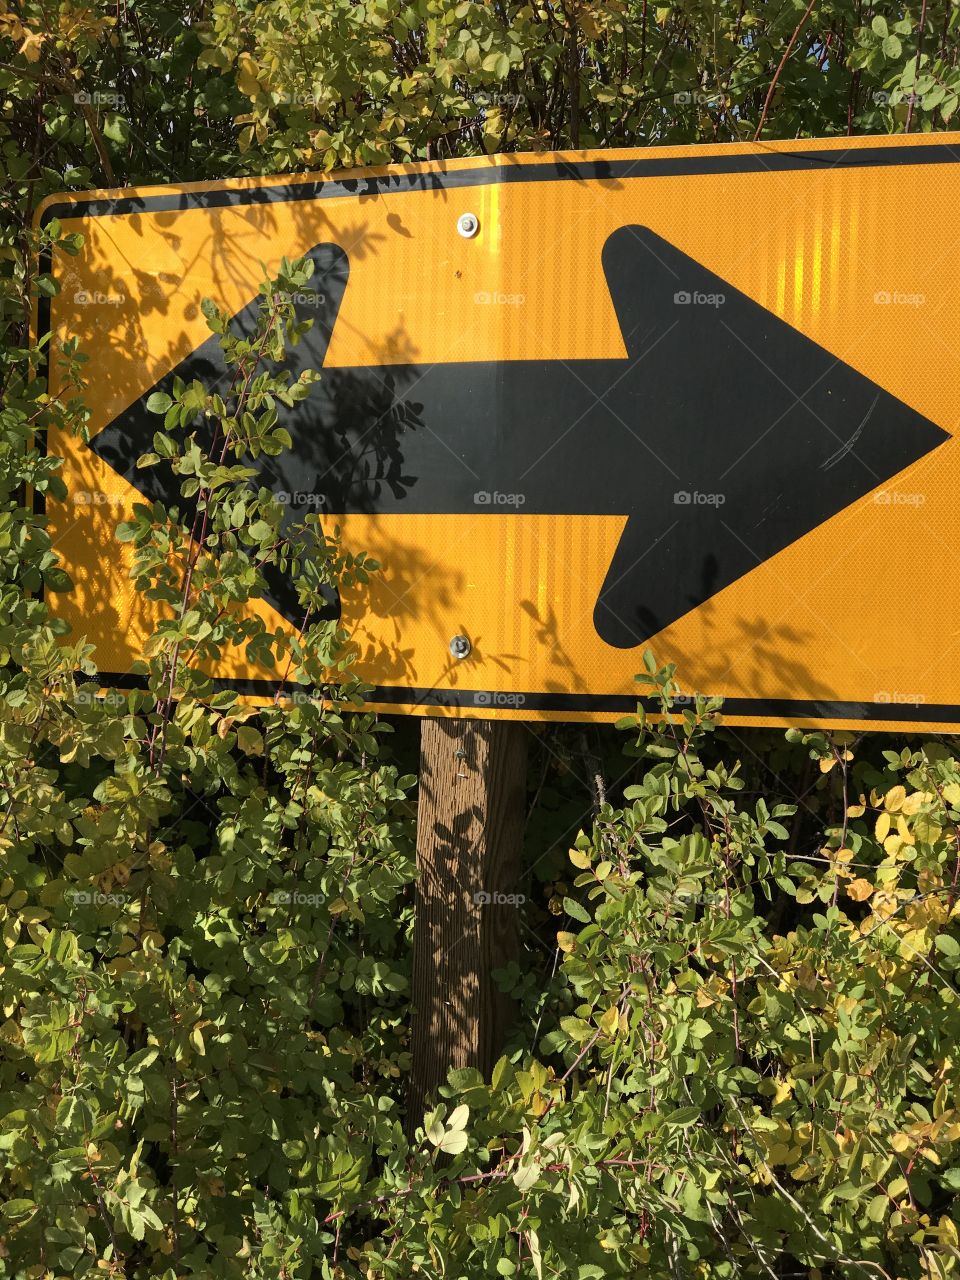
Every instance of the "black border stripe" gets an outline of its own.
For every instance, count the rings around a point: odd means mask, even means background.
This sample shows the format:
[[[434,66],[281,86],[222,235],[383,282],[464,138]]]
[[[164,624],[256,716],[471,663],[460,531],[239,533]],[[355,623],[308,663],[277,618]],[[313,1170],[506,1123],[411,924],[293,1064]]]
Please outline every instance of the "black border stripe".
[[[563,161],[552,163],[521,163],[443,172],[386,174],[352,178],[332,178],[273,186],[94,199],[49,206],[42,215],[41,226],[54,216],[60,219],[221,208],[270,203],[350,197],[356,198],[425,190],[439,191],[523,182],[579,181],[599,182],[649,178],[859,168],[960,162],[960,144],[906,144],[901,146],[867,147],[852,149],[685,157],[647,156],[630,160]]]
[[[395,686],[375,686],[366,700],[373,705],[384,706],[471,710],[483,717],[504,709],[518,712],[634,714],[639,704],[650,710],[657,705],[651,697],[639,695],[496,692]],[[724,716],[799,718],[825,720],[836,719],[917,724],[960,723],[960,705],[947,704],[854,702],[726,697],[720,712]],[[257,679],[217,678],[213,681],[215,691],[232,690],[241,695],[274,697],[278,687],[277,681]],[[147,682],[143,676],[100,671],[91,685],[129,689],[144,688]],[[676,702],[674,709],[678,713],[693,702]],[[288,696],[301,687],[287,686]]]

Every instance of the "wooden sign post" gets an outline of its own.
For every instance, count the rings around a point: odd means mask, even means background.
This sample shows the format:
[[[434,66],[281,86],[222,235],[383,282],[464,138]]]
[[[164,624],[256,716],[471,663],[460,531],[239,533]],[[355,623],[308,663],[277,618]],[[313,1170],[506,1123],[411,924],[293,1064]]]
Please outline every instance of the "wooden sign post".
[[[498,990],[492,973],[519,957],[519,939],[516,890],[526,815],[526,763],[529,730],[522,723],[486,720],[424,719],[421,728],[421,757],[417,847],[418,881],[414,938],[412,1060],[407,1113],[408,1131],[415,1130],[451,1067],[475,1067],[488,1076],[501,1051],[513,1016],[512,1002]]]

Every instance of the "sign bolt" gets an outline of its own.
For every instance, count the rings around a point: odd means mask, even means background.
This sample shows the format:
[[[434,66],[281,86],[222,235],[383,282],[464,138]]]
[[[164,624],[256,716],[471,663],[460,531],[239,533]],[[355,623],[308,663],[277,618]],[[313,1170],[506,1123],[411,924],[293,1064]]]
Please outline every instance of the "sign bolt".
[[[449,649],[453,657],[459,660],[465,659],[471,653],[471,645],[467,636],[463,635],[456,635],[450,640]]]
[[[457,224],[457,230],[460,236],[464,238],[472,238],[478,233],[480,224],[477,215],[471,212],[467,212],[460,215]]]

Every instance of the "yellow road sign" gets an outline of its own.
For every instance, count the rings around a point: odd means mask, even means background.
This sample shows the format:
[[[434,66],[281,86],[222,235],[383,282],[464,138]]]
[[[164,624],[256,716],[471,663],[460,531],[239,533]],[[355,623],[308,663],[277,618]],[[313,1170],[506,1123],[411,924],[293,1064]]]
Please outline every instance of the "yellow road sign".
[[[633,709],[643,647],[678,663],[685,688],[724,696],[731,723],[960,728],[959,612],[949,585],[958,550],[960,383],[952,340],[960,317],[960,241],[948,212],[960,203],[960,134],[933,136],[506,156],[355,172],[64,195],[47,201],[41,215],[85,236],[81,255],[53,263],[61,288],[48,317],[57,340],[75,334],[92,357],[90,445],[55,437],[48,446],[65,457],[71,504],[51,510],[52,535],[78,590],[50,604],[95,645],[99,666],[120,684],[153,624],[131,592],[128,553],[111,535],[141,495],[175,497],[178,491],[162,468],[134,469],[156,429],[144,402],[175,375],[217,377],[219,355],[199,308],[206,296],[248,325],[261,278],[284,257],[311,256],[315,280],[295,305],[316,323],[292,363],[323,368],[322,381],[285,421],[295,447],[260,475],[294,509],[318,510],[341,525],[348,547],[375,555],[385,570],[339,603],[380,709],[536,719],[612,719]],[[270,691],[269,674],[238,657],[215,674],[253,696]],[[258,608],[273,626],[290,616],[289,584],[275,583]]]

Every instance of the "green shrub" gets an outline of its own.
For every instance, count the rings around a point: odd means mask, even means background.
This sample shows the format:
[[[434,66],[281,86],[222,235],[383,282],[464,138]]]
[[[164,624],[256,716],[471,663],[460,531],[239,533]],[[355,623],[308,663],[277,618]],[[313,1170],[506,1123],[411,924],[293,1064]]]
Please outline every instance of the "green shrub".
[[[28,488],[51,504],[67,500],[57,458],[39,448],[48,427],[84,429],[82,353],[66,342],[57,398],[36,375],[44,353],[24,335],[32,302],[57,288],[34,264],[43,245],[77,248],[58,226],[27,232],[38,199],[51,191],[514,149],[701,141],[944,128],[955,115],[960,84],[955,48],[960,9],[943,1],[881,15],[846,2],[815,6],[565,5],[224,3],[176,13],[149,0],[113,10],[29,2],[0,15],[0,1275],[22,1280],[69,1276],[282,1278],[347,1277],[880,1277],[916,1280],[958,1275],[957,900],[960,773],[952,744],[816,734],[729,734],[704,703],[676,713],[672,673],[649,661],[641,692],[665,699],[666,718],[623,726],[632,774],[584,824],[577,731],[544,730],[529,833],[528,966],[503,978],[519,995],[523,1016],[492,1081],[456,1071],[415,1143],[403,1138],[413,860],[412,782],[387,751],[384,725],[363,711],[342,636],[315,616],[322,585],[370,571],[310,523],[283,533],[271,495],[250,489],[240,435],[225,462],[185,448],[197,408],[243,424],[242,389],[181,388],[176,405],[157,400],[160,447],[213,520],[199,538],[169,512],[144,506],[120,535],[135,545],[139,588],[170,605],[142,669],[144,689],[100,699],[90,652],[51,621],[37,593],[71,589]],[[297,336],[267,287],[258,354],[222,333],[235,370],[256,368],[245,410],[271,448],[284,448],[282,407],[310,388],[267,377],[259,357]],[[274,665],[287,696],[261,710],[213,693],[202,673],[221,647],[240,644]],[[293,643],[241,615],[269,564],[303,564],[305,630]],[[612,735],[602,730],[588,748],[609,756]],[[563,830],[584,825],[568,861]]]

